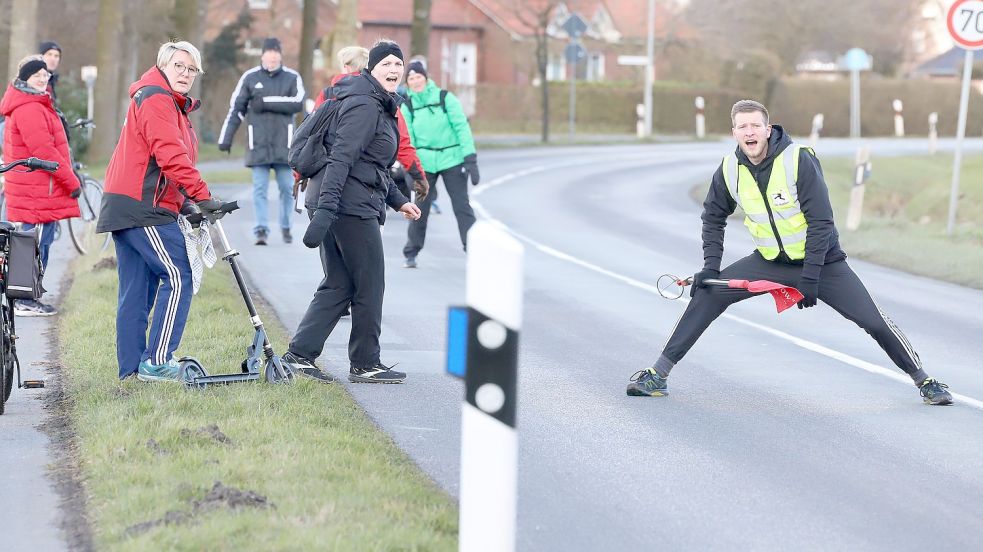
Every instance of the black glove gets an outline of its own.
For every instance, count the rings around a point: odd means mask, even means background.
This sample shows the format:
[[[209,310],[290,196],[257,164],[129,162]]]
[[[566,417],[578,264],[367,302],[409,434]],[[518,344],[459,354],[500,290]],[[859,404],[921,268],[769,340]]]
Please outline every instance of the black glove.
[[[471,180],[472,185],[477,185],[480,180],[480,176],[476,158],[476,154],[473,153],[465,156],[463,164],[464,171],[467,173]]]
[[[77,199],[81,196],[82,192],[82,188],[81,185],[70,192],[70,197],[73,199]]]
[[[231,143],[225,144],[220,143],[218,146],[219,151],[227,153],[231,153],[231,147],[232,147]]]
[[[212,196],[207,199],[195,202],[196,204],[202,212],[213,212],[219,210],[224,204],[218,197]]]
[[[324,240],[329,229],[335,218],[327,210],[321,209],[317,209],[314,214],[306,231],[303,238],[304,245],[309,248],[317,248]]]
[[[710,279],[715,279],[719,277],[721,271],[714,269],[705,268],[694,275],[690,291],[690,297],[693,298],[697,290],[706,286],[703,280]]]
[[[802,294],[805,297],[797,303],[798,309],[811,308],[817,304],[819,289],[819,280],[813,278],[801,276],[796,287]]]
[[[416,194],[416,202],[419,203],[425,199],[429,192],[429,184],[425,178],[421,180],[415,180],[413,183],[413,189]]]

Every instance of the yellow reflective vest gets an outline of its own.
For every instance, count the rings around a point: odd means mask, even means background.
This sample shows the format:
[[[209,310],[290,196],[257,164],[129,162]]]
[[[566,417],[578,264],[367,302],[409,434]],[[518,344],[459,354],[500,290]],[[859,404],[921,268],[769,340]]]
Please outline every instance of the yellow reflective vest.
[[[731,196],[746,215],[744,223],[751,235],[759,252],[765,259],[774,260],[783,249],[791,260],[804,260],[807,223],[799,205],[796,182],[797,181],[800,150],[804,148],[812,152],[811,148],[792,144],[775,158],[766,191],[766,198],[762,197],[758,184],[747,167],[740,164],[734,152],[723,158],[723,174],[725,183]]]

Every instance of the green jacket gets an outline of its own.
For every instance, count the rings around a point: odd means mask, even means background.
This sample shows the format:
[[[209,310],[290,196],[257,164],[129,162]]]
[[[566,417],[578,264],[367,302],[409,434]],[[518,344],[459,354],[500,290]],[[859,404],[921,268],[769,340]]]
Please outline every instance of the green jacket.
[[[409,131],[411,141],[426,172],[435,173],[463,164],[465,157],[476,152],[470,126],[459,100],[449,91],[445,98],[446,114],[440,103],[440,88],[429,78],[426,87],[419,93],[409,91],[407,101],[401,106]],[[410,109],[411,102],[414,109]]]

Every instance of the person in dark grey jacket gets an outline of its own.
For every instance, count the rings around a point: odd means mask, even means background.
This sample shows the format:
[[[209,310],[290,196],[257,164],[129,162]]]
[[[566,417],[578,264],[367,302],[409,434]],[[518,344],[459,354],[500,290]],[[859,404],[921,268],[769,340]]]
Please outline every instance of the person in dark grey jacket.
[[[402,52],[396,43],[381,40],[370,52],[368,64],[359,77],[342,79],[335,87],[337,108],[325,134],[325,144],[329,149],[328,163],[321,172],[310,179],[305,199],[311,221],[303,239],[307,247],[320,247],[324,276],[283,358],[295,372],[326,382],[332,379],[314,364],[346,307],[351,304],[352,327],[349,341],[350,381],[365,383],[401,383],[407,375],[383,364],[380,358],[380,342],[385,271],[380,225],[384,221],[387,204],[413,221],[420,217],[420,209],[401,193],[390,176],[389,168],[395,160],[399,138],[396,115],[400,97],[394,93],[403,75]]]
[[[813,307],[821,300],[868,333],[896,365],[910,377],[927,405],[951,405],[952,397],[945,384],[929,377],[912,345],[898,327],[876,304],[861,281],[848,264],[835,227],[828,191],[820,164],[812,149],[794,144],[781,126],[769,124],[768,110],[754,100],[741,100],[732,107],[733,135],[738,144],[735,152],[726,156],[714,175],[704,204],[702,233],[705,267],[693,277],[690,301],[655,364],[634,374],[626,390],[629,396],[666,396],[668,374],[715,319],[732,304],[755,295],[745,289],[710,287],[704,281],[709,279],[769,280],[796,287],[805,297],[798,302],[799,309]],[[756,251],[721,270],[725,228],[728,218],[739,205],[745,213],[745,223],[755,243]]]
[[[287,162],[287,155],[294,129],[295,114],[302,111],[305,94],[302,79],[296,71],[283,66],[280,42],[275,37],[264,40],[260,65],[244,72],[231,96],[229,112],[220,132],[218,144],[221,151],[229,152],[236,132],[244,119],[247,125],[247,148],[245,164],[252,169],[254,207],[256,215],[255,235],[257,245],[266,245],[269,232],[267,208],[267,192],[270,170],[275,171],[280,196],[279,221],[283,238],[286,243],[292,242],[291,227],[293,174]]]

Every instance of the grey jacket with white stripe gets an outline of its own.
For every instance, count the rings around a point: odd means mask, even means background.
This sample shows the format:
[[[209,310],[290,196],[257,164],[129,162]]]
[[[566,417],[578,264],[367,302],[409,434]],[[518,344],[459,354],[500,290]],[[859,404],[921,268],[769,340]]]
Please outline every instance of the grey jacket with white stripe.
[[[295,114],[302,111],[305,92],[301,77],[296,71],[282,66],[274,71],[268,71],[259,66],[244,72],[231,96],[229,112],[220,132],[218,143],[221,149],[230,147],[234,136],[241,123],[246,122],[247,139],[246,166],[270,164],[286,164],[288,150],[295,126]]]

